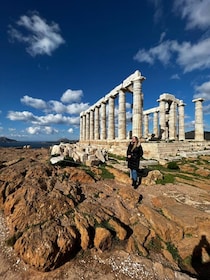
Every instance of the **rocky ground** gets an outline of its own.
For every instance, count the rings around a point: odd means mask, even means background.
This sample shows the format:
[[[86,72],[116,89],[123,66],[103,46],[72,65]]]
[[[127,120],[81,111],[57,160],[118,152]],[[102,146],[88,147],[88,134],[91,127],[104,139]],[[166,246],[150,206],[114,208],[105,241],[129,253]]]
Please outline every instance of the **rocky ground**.
[[[114,179],[104,179],[101,169],[95,167],[88,169],[69,166],[50,166],[49,161],[50,155],[48,149],[13,149],[1,148],[0,154],[0,279],[28,279],[32,280],[59,279],[73,280],[82,279],[130,279],[155,280],[178,279],[182,280],[193,279],[210,280],[210,187],[209,183],[210,173],[210,158],[206,157],[193,158],[178,163],[179,169],[170,170],[162,168],[158,170],[144,169],[140,185],[135,191],[130,185],[130,178],[122,171],[128,171],[124,163],[111,161],[107,163],[106,170],[114,175]],[[171,177],[176,178],[173,183],[165,183],[164,178]]]

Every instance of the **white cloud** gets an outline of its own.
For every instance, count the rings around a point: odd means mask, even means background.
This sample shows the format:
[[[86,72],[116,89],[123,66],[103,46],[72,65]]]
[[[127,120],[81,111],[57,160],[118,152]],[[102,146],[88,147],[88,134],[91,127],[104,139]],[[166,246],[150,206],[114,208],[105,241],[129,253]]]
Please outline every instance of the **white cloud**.
[[[153,18],[155,23],[159,22],[162,17],[163,13],[163,9],[162,0],[149,0],[150,3],[154,5],[155,10]]]
[[[46,102],[41,99],[33,98],[27,95],[25,95],[22,99],[21,97],[21,102],[26,105],[29,106],[30,106],[37,109],[46,109],[46,106],[47,108]]]
[[[67,113],[71,115],[74,114],[80,114],[80,112],[87,110],[89,107],[89,103],[73,103],[68,105],[61,103],[63,102],[65,103],[78,102],[80,101],[83,95],[83,94],[82,90],[71,90],[69,89],[63,94],[61,98],[62,102],[54,100],[46,101],[45,101],[41,99],[31,97],[27,95],[23,96],[23,98],[21,98],[21,102],[26,105],[36,109],[38,109],[45,112],[46,113],[54,112],[59,114],[63,114]]]
[[[58,101],[52,100],[47,104],[49,104],[49,108],[48,111],[52,111],[58,113],[65,113],[67,110],[65,105]]]
[[[201,40],[196,44],[193,45],[189,42],[184,42],[181,44],[174,40],[168,40],[159,44],[155,47],[151,48],[148,50],[140,49],[134,57],[134,59],[140,62],[145,62],[150,64],[154,64],[156,60],[158,60],[165,65],[169,64],[172,59],[173,55],[177,55],[176,63],[181,67],[182,67],[184,72],[190,72],[194,70],[200,70],[210,68],[210,38],[206,38],[208,39]]]
[[[80,117],[70,117],[64,116],[61,114],[50,114],[43,116],[36,116],[31,113],[26,111],[22,112],[13,111],[9,111],[7,117],[8,118],[13,121],[18,121],[29,122],[33,124],[42,126],[46,126],[54,124],[65,124],[69,125],[73,124],[78,125],[80,120]]]
[[[30,134],[33,135],[46,134],[50,135],[53,134],[58,133],[58,130],[55,129],[51,127],[47,126],[43,127],[44,126],[35,126],[33,127],[29,127],[25,130]]]
[[[187,21],[186,28],[187,29],[192,29],[196,28],[203,29],[210,27],[210,15],[209,17],[210,9],[210,1],[208,0],[180,0],[178,1],[174,1],[174,6],[175,10],[179,13],[181,13],[181,17]]]
[[[199,86],[196,86],[195,89],[196,93],[194,94],[193,98],[204,98],[206,102],[207,101],[210,101],[210,81],[206,82],[205,82]]]
[[[175,75],[172,75],[170,79],[179,80],[180,80],[180,76],[177,74],[173,74]]]
[[[180,0],[178,1],[174,1],[173,7],[177,14],[182,17],[182,19],[186,20],[186,29],[201,29],[206,31],[197,43],[192,43],[187,41],[180,43],[175,40],[167,40],[163,41],[166,34],[164,31],[161,35],[159,43],[158,45],[147,50],[143,48],[138,51],[134,57],[134,59],[140,62],[144,62],[153,65],[157,61],[161,62],[164,65],[168,65],[173,60],[175,60],[179,66],[183,68],[184,73],[189,72],[196,70],[210,69],[210,40],[209,36],[210,18],[209,14],[210,8],[210,0]],[[149,0],[157,8],[161,8],[161,1],[157,0]]]
[[[89,108],[89,104],[87,103],[73,103],[75,104],[71,104],[67,106],[67,113],[72,114],[80,114],[80,112],[87,110]]]
[[[83,95],[83,91],[81,90],[73,90],[70,89],[66,90],[63,94],[61,98],[61,101],[65,103],[80,102],[81,99]]]
[[[195,44],[194,45],[188,42],[185,42],[180,45],[177,45],[177,49],[178,55],[177,62],[184,70],[184,72],[190,72],[194,70],[200,70],[210,68],[210,38],[209,38],[202,40]]]
[[[26,49],[28,53],[32,56],[41,55],[51,55],[53,51],[57,49],[59,46],[65,42],[61,35],[59,34],[60,30],[59,26],[55,22],[47,23],[45,19],[41,18],[36,11],[29,16],[25,15],[21,16],[19,20],[16,23],[17,29],[10,25],[8,31],[11,41],[18,41],[27,45]]]
[[[204,114],[209,115],[210,113],[210,104],[206,105],[204,105],[203,108],[203,112]],[[209,125],[209,124],[208,123],[208,125]]]
[[[61,114],[49,114],[45,116],[43,116],[37,117],[37,118],[36,122],[32,122],[35,123],[42,125],[60,124],[79,124],[80,117],[68,117],[64,116]]]
[[[9,111],[7,117],[8,118],[13,121],[24,121],[29,122],[36,121],[36,117],[30,112],[26,111],[21,112],[15,111]]]
[[[161,43],[165,37],[166,36],[166,32],[162,32],[160,36],[159,43]]]
[[[171,58],[173,49],[177,43],[175,42],[177,41],[168,41],[170,40],[162,42],[160,44],[148,50],[142,49],[140,49],[134,57],[134,59],[140,62],[145,62],[151,64],[151,65],[155,63],[156,60],[158,60],[165,65],[168,64]]]
[[[68,131],[70,134],[74,132],[73,128],[69,128]]]
[[[41,115],[35,115],[34,113],[27,111],[8,111],[7,118],[13,121],[21,121],[32,125],[25,130],[29,135],[33,135],[50,134],[58,133],[58,130],[57,130],[51,126],[55,125],[59,125],[74,126],[78,129],[80,122],[80,113],[88,109],[90,104],[86,103],[80,103],[64,104],[60,101],[53,100],[45,101],[41,99],[35,98],[25,95],[21,100],[22,103],[33,108],[41,110]],[[81,90],[68,90],[63,94],[61,99],[66,102],[80,101],[83,94]],[[73,128],[66,128],[66,132],[73,134],[74,132]]]
[[[126,103],[126,109],[130,109],[131,108],[131,104],[127,102]]]

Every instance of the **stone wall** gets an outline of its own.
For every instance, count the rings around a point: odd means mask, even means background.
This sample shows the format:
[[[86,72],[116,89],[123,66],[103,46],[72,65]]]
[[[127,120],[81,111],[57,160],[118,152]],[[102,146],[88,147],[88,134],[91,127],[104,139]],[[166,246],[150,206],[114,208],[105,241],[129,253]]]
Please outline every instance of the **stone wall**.
[[[210,141],[185,141],[163,142],[143,142],[142,145],[144,152],[143,158],[148,159],[154,159],[158,160],[163,159],[170,158],[178,156],[185,157],[190,156],[194,156],[202,154],[210,154]],[[123,141],[125,142],[106,143],[108,142],[104,143],[104,146],[108,151],[110,153],[116,154],[121,156],[125,156],[126,154],[127,146],[129,142],[130,141]],[[103,146],[100,142],[100,147]]]

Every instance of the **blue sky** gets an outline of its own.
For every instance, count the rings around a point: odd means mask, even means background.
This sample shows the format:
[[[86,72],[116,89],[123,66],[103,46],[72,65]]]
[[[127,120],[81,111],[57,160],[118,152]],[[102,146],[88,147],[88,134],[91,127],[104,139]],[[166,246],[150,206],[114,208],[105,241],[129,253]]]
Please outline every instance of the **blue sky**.
[[[157,100],[160,94],[169,92],[185,102],[185,131],[194,130],[194,104],[191,100],[200,96],[205,99],[203,106],[205,130],[210,131],[210,0],[147,0],[143,1],[137,0],[87,0],[68,1],[64,0],[55,1],[45,0],[9,0],[3,1],[0,12],[0,136],[26,141],[44,141],[55,140],[65,137],[69,139],[79,139],[79,114],[108,93],[130,75],[138,69],[146,79],[143,84],[144,102],[144,110],[158,106]]]

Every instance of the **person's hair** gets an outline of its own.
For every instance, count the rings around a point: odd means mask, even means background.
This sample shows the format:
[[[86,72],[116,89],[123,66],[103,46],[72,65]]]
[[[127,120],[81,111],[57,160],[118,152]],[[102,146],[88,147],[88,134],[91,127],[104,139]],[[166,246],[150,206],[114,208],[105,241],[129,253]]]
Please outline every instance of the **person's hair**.
[[[130,150],[133,151],[139,144],[139,140],[137,136],[133,136],[136,140],[136,141],[133,145],[132,149]]]

